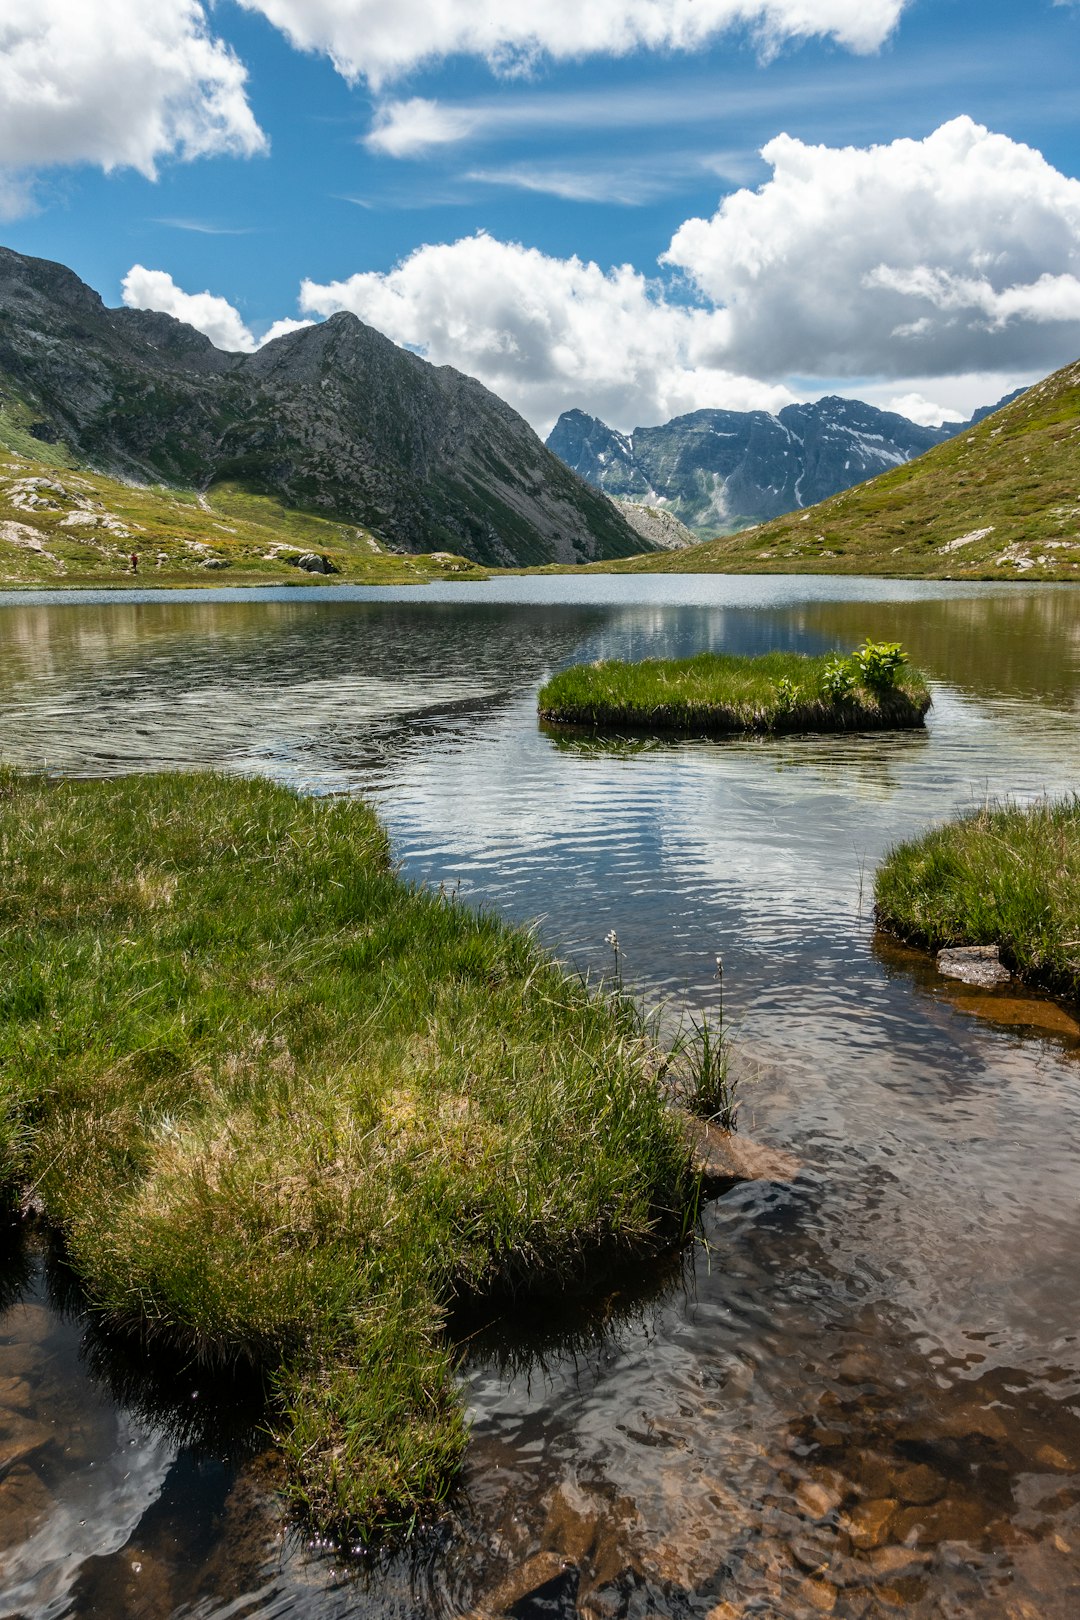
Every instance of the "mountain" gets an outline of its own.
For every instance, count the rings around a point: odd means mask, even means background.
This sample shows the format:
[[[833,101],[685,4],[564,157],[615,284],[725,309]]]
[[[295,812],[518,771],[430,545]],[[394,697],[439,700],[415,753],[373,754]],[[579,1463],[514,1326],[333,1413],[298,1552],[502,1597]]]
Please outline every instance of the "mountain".
[[[734,531],[814,503],[920,455],[950,438],[970,424],[929,428],[861,402],[829,396],[813,404],[785,406],[776,416],[763,411],[744,412],[704,409],[625,436],[578,409],[564,412],[547,439],[548,447],[584,479],[617,500],[660,505],[702,536]]]
[[[666,572],[838,573],[938,578],[1080,580],[1080,361],[1041,382],[948,441],[917,458],[806,510],[680,552],[633,562],[630,568]]]
[[[575,562],[641,552],[642,542],[613,505],[566,469],[518,414],[479,383],[449,367],[434,367],[345,312],[279,338],[253,354],[223,353],[197,330],[159,312],[110,308],[67,267],[0,249],[0,443],[13,448],[16,430],[101,474],[206,492],[220,481],[283,502],[285,506],[366,528],[386,547],[401,552],[455,551],[484,564]]]

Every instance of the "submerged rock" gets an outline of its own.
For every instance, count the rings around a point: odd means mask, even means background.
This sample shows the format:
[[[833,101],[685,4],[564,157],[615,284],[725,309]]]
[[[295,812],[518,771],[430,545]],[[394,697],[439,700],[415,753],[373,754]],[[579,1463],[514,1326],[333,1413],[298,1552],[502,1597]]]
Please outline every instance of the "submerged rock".
[[[739,1134],[724,1131],[708,1121],[684,1113],[685,1126],[691,1146],[693,1165],[708,1186],[750,1181],[767,1181],[785,1183],[793,1181],[803,1167],[794,1156],[782,1150],[768,1147]]]
[[[998,945],[949,948],[940,952],[937,958],[937,970],[944,976],[957,979],[980,988],[991,988],[1011,981],[1011,974],[1000,961]]]

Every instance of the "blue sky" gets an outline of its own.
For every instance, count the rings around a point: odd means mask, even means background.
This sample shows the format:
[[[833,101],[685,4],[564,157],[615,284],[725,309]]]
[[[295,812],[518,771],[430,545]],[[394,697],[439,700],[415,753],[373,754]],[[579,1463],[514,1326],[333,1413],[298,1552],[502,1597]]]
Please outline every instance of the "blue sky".
[[[829,391],[961,413],[1080,354],[1080,131],[1077,117],[1080,5],[1038,0],[807,0],[819,31],[798,38],[799,0],[742,0],[743,23],[722,26],[739,0],[711,0],[718,25],[691,49],[670,47],[684,0],[638,0],[645,33],[670,12],[659,45],[625,49],[612,0],[577,0],[596,25],[574,59],[557,60],[558,34],[528,42],[530,7],[503,0],[506,40],[441,38],[437,0],[319,0],[324,34],[302,50],[306,0],[157,1],[177,13],[173,30],[137,43],[128,80],[103,58],[100,87],[80,84],[63,60],[73,7],[132,33],[127,0],[44,0],[16,0],[26,17],[0,23],[0,86],[14,112],[0,123],[0,195],[7,246],[68,263],[111,302],[157,302],[228,341],[256,342],[275,321],[349,308],[434,359],[480,375],[545,430],[558,409],[579,404],[624,427],[699,405],[772,405]],[[70,105],[62,129],[33,100],[30,67],[55,75]],[[927,138],[960,118],[1005,140],[994,147],[970,131],[926,148]],[[805,154],[823,147],[886,155],[853,160],[851,175]],[[793,232],[779,172],[786,165],[788,190],[808,215]],[[793,139],[780,161],[759,154],[782,133]],[[236,325],[217,306],[182,302],[205,293],[232,306]],[[460,0],[460,14],[490,14],[481,0]],[[719,218],[722,201],[741,191],[748,201]],[[372,19],[383,24],[382,43],[368,50]],[[567,266],[596,266],[592,281]]]

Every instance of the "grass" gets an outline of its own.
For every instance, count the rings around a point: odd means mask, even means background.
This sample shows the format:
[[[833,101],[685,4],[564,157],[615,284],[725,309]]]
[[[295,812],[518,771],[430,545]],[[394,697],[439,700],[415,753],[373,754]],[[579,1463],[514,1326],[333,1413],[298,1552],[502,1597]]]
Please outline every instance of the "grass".
[[[59,1236],[91,1306],[105,1325],[209,1363],[252,1366],[266,1378],[292,1496],[321,1533],[354,1538],[413,1523],[448,1491],[467,1440],[445,1315],[452,1306],[565,1286],[603,1255],[643,1253],[678,1235],[695,1195],[683,1131],[667,1102],[663,1062],[636,1011],[621,997],[599,997],[563,974],[526,933],[398,876],[374,813],[355,800],[305,800],[274,784],[199,773],[58,784],[9,772],[0,775],[0,1180],[10,1203],[38,1209]]]
[[[325,585],[331,583],[394,585],[442,579],[487,578],[487,573],[469,560],[444,552],[406,556],[386,550],[371,531],[284,506],[274,497],[251,493],[232,483],[220,483],[205,493],[159,486],[137,486],[65,464],[56,447],[39,445],[9,420],[11,405],[0,409],[0,588],[125,588],[260,585]],[[307,573],[297,566],[297,558],[310,551],[328,560],[334,571],[328,575]],[[130,553],[140,556],[138,574],[131,573]]]
[[[868,575],[913,578],[1080,580],[1080,366],[1079,362],[1061,370],[973,428],[905,464],[809,508],[682,551],[589,565],[595,571],[666,573],[798,573]]]
[[[1010,805],[982,808],[891,850],[876,875],[876,913],[879,926],[911,942],[935,950],[954,945],[999,945],[1002,960],[1022,979],[1080,1001],[1080,796],[1057,801],[1043,801],[1026,808]]]
[[[550,679],[537,696],[541,718],[549,724],[704,734],[862,730],[922,725],[931,700],[922,675],[905,669],[891,690],[874,690],[862,683],[835,697],[829,690],[830,671],[839,663],[835,654],[817,657],[777,652],[754,658],[706,653],[684,660],[647,660],[635,663],[609,661],[573,666]]]

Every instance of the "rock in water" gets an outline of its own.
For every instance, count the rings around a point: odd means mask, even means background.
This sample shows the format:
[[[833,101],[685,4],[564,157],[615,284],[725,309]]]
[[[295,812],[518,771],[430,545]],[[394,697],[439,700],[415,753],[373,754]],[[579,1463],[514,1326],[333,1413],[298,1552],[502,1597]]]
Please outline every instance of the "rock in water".
[[[937,958],[937,970],[944,976],[957,979],[979,988],[989,989],[1011,981],[1011,974],[999,960],[999,946],[954,947],[941,951]]]

